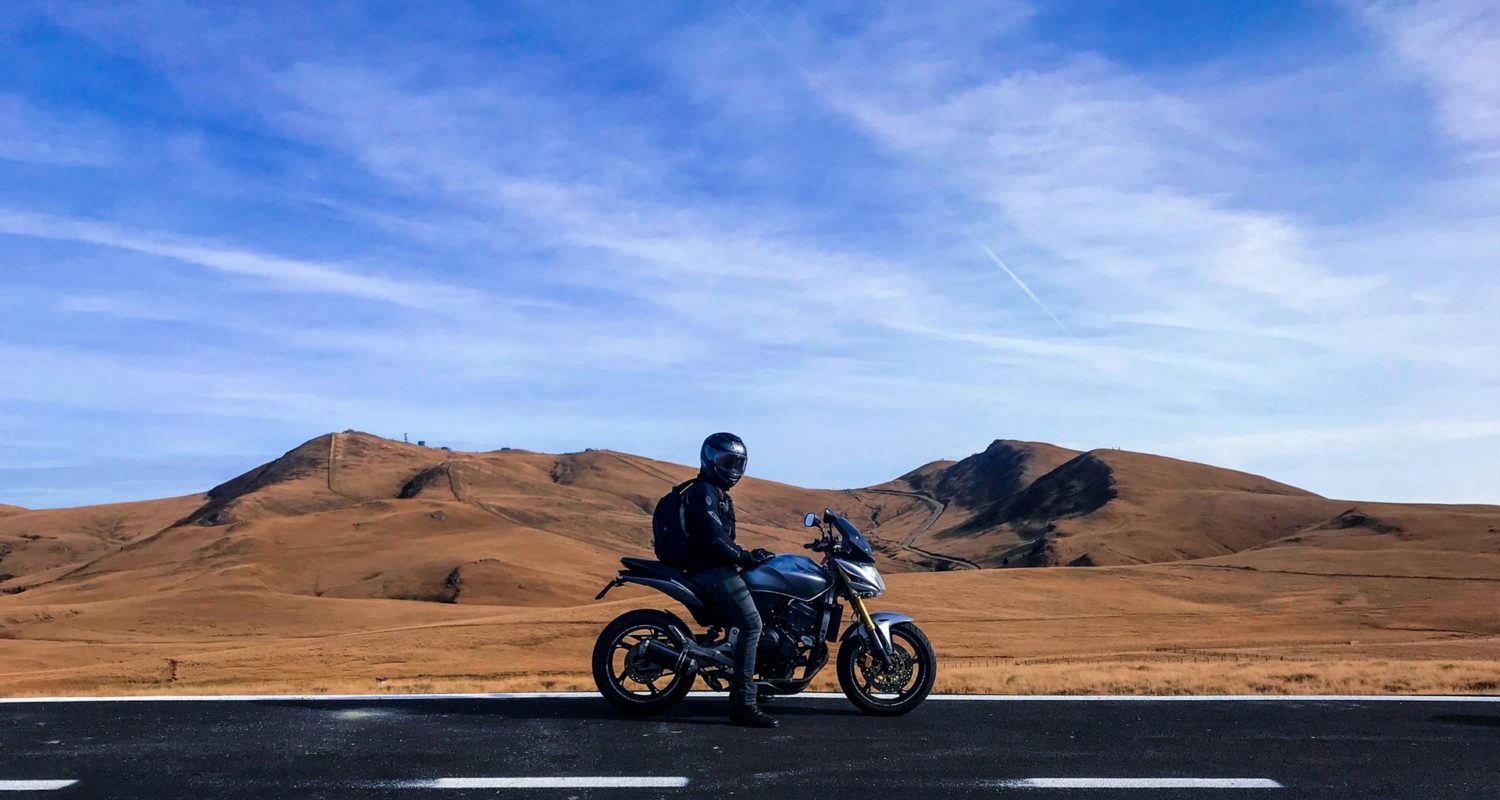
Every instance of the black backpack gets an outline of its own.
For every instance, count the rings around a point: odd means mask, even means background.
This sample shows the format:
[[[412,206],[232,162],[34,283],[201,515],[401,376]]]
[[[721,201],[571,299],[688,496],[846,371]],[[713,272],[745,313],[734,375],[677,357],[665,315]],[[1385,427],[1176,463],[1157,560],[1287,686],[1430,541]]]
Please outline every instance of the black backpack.
[[[653,515],[653,543],[656,556],[663,563],[680,567],[687,564],[691,556],[691,544],[687,530],[682,495],[687,488],[695,482],[696,478],[675,486],[657,502]]]

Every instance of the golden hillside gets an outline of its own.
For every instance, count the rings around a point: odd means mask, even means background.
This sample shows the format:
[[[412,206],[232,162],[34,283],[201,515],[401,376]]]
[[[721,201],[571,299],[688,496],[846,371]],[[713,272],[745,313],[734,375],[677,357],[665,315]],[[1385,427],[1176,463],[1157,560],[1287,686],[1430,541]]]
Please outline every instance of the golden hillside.
[[[321,436],[200,496],[62,510],[0,508],[0,673],[0,693],[176,690],[587,687],[586,647],[603,622],[633,603],[670,604],[644,592],[591,601],[622,555],[649,554],[649,513],[657,497],[694,470],[622,453],[447,452],[352,432]],[[833,506],[872,534],[892,580],[884,605],[917,615],[946,660],[939,688],[1038,691],[1488,690],[1496,661],[1500,588],[1500,508],[1394,505],[1329,500],[1258,476],[1142,454],[1108,450],[1081,453],[1043,444],[999,441],[959,462],[935,462],[883,485],[846,491],[817,491],[749,478],[734,490],[745,544],[791,551],[807,538],[799,520],[804,512]]]

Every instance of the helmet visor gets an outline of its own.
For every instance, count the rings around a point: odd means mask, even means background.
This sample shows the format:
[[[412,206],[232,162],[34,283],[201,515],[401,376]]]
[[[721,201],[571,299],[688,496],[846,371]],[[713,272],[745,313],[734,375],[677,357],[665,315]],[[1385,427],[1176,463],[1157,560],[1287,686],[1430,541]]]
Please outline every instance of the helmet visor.
[[[747,454],[728,451],[721,451],[713,453],[713,462],[715,466],[726,474],[737,475],[743,475],[747,464]]]

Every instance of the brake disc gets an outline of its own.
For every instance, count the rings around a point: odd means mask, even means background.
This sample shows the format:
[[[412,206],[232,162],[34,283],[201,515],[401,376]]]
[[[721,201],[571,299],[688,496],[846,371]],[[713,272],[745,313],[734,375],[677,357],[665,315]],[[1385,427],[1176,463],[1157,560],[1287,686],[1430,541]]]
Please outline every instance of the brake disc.
[[[866,663],[859,664],[861,671],[868,685],[875,691],[889,693],[899,693],[912,678],[913,657],[898,647],[892,657],[892,665],[887,669],[881,660],[871,655]]]

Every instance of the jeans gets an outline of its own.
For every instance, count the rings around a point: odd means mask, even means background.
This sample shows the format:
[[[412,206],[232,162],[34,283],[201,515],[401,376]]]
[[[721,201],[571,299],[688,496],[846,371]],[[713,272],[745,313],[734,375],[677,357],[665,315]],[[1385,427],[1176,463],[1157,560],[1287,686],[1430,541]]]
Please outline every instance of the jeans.
[[[733,648],[734,674],[730,695],[733,703],[740,706],[754,705],[756,701],[756,688],[753,680],[757,651],[762,629],[762,621],[745,582],[735,568],[719,568],[694,573],[691,578],[709,597],[714,606],[728,617],[731,625],[739,631]]]

